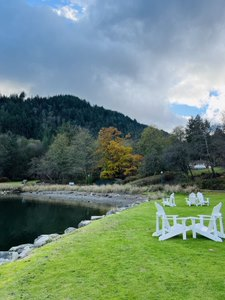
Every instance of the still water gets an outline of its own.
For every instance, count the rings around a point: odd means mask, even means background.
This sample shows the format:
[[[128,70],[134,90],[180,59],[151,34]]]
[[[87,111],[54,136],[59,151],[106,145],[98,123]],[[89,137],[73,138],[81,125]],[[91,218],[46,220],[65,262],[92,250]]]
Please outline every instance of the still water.
[[[35,238],[42,234],[58,233],[62,234],[67,227],[76,227],[80,221],[90,219],[91,216],[96,215],[102,215],[106,213],[106,208],[96,208],[78,205],[62,203],[43,202],[39,202],[31,200],[24,200],[18,197],[19,198],[0,198],[0,250],[9,250],[10,247],[26,243],[33,243]]]

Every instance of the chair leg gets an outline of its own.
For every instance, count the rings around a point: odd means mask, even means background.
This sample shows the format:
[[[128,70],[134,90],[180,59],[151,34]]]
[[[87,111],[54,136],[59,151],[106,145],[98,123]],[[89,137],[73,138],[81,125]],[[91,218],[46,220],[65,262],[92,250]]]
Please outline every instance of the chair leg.
[[[225,238],[224,230],[222,218],[221,216],[219,219],[219,224],[220,228],[219,235],[221,238]]]
[[[195,221],[196,220],[192,219],[192,227],[191,228],[192,232],[192,236],[195,240],[196,238],[196,234],[195,225]]]
[[[186,240],[187,239],[187,235],[185,230],[183,233],[183,240]]]

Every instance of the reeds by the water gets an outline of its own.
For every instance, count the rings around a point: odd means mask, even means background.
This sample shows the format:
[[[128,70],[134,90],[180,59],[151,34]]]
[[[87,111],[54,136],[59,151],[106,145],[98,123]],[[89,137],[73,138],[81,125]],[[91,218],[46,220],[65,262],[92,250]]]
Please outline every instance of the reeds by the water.
[[[101,193],[106,194],[110,193],[119,194],[133,194],[131,195],[139,194],[143,194],[149,197],[149,199],[160,199],[163,195],[168,194],[173,192],[176,193],[190,193],[194,188],[193,186],[183,187],[180,185],[166,185],[161,184],[157,185],[149,185],[140,187],[130,184],[126,184],[122,185],[118,184],[96,185],[95,184],[91,185],[75,185],[69,186],[71,185],[53,184],[43,184],[29,183],[23,184],[20,182],[12,182],[8,183],[0,183],[0,191],[14,191],[16,190],[22,192],[30,192],[53,191],[81,192],[92,193]]]

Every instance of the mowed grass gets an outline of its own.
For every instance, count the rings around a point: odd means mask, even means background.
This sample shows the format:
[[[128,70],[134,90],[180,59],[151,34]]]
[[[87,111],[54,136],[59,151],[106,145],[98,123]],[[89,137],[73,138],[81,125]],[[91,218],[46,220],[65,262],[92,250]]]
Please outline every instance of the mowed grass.
[[[193,169],[192,171],[192,174],[195,176],[199,176],[203,174],[212,174],[212,171],[208,168],[204,169],[197,170]],[[214,167],[214,169],[215,173],[222,174],[224,174],[225,173],[225,169],[222,167]]]
[[[130,209],[94,222],[54,242],[34,251],[30,257],[16,262],[0,266],[0,299],[29,299],[33,300],[52,299],[77,299],[81,300],[108,299],[141,299],[145,300],[150,299],[224,299],[225,283],[225,243],[217,243],[200,236],[195,241],[188,233],[188,240],[183,241],[181,236],[161,242],[151,234],[155,231],[155,215],[156,211],[153,200]],[[185,195],[176,195],[177,208],[164,208],[168,214],[177,214],[185,216],[210,213],[214,205],[221,201],[224,203],[223,214],[225,210],[225,193],[207,193],[211,200],[211,207],[187,207],[185,203]]]

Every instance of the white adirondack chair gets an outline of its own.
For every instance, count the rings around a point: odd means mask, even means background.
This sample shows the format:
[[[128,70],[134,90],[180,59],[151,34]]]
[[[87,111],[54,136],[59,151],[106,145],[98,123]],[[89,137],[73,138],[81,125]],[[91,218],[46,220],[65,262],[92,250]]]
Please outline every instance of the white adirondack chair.
[[[221,242],[222,242],[222,238],[225,238],[223,222],[222,217],[222,215],[220,211],[222,206],[221,202],[213,208],[212,213],[211,215],[201,215],[200,214],[198,218],[191,218],[192,220],[192,226],[193,238],[196,238],[196,234],[199,234],[214,241]]]
[[[155,201],[155,205],[157,209],[156,218],[156,230],[153,234],[153,236],[158,236],[160,241],[165,240],[178,235],[182,234],[183,238],[183,240],[186,240],[186,232],[191,229],[191,224],[190,226],[186,226],[186,220],[189,218],[180,218],[176,215],[166,215],[164,209],[161,205],[156,202]]]
[[[209,203],[209,198],[205,198],[201,192],[198,192],[197,194],[197,198],[199,205],[202,205],[200,206],[204,205],[208,205],[209,207],[210,201]]]
[[[188,198],[186,198],[186,202],[188,206],[194,205],[198,206],[199,204],[198,205],[198,200],[196,194],[193,192],[189,194]]]
[[[176,206],[175,200],[175,196],[173,192],[170,196],[171,197],[165,197],[163,198],[163,202],[162,202],[164,206],[168,206],[172,207]]]

